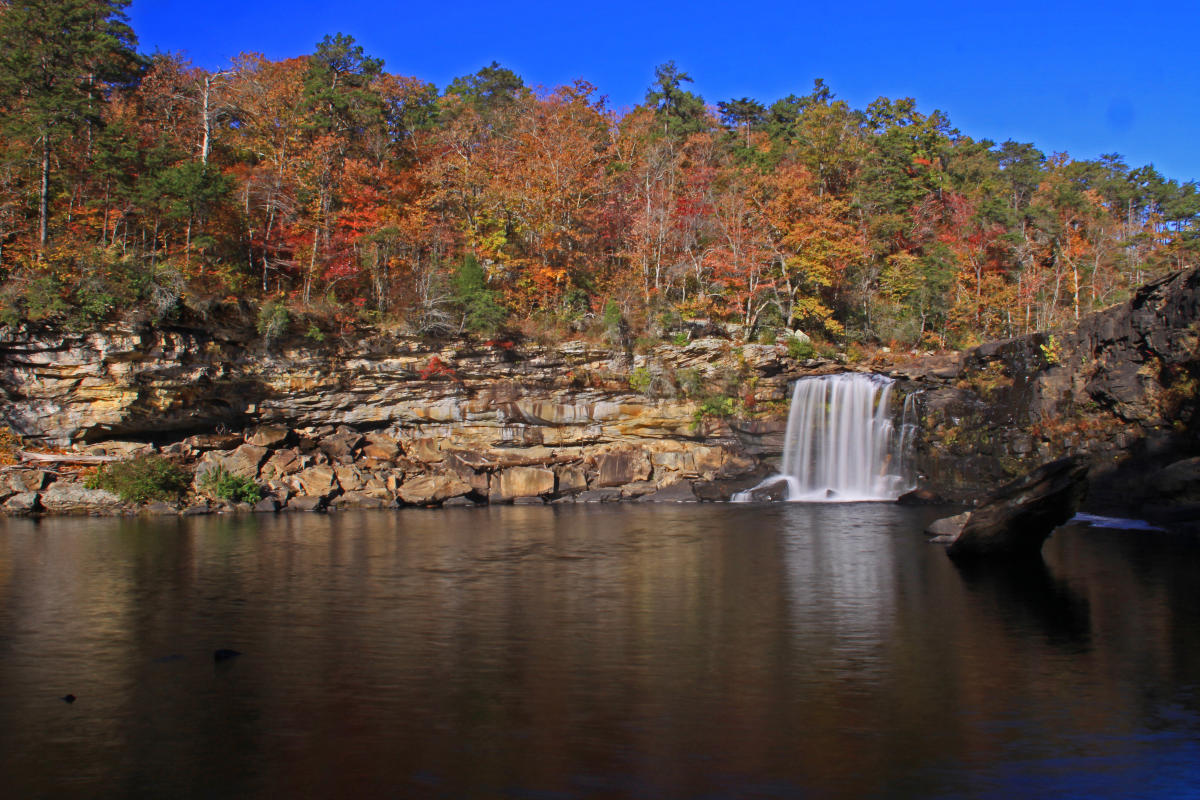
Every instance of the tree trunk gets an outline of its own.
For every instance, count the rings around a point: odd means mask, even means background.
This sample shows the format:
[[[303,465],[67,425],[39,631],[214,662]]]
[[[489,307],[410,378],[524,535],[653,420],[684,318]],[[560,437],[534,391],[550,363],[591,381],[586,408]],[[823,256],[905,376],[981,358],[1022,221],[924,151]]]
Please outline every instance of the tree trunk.
[[[47,243],[48,235],[48,203],[50,168],[50,155],[49,132],[44,131],[42,137],[41,178],[40,183],[38,257],[39,261],[43,258]]]

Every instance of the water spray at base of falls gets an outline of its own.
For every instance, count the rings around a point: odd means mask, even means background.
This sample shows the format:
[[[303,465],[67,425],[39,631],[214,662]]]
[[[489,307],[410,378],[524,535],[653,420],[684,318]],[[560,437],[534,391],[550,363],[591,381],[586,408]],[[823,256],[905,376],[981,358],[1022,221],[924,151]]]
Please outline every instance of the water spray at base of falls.
[[[894,425],[891,404],[892,380],[882,376],[853,373],[799,379],[795,384],[786,434],[781,475],[769,477],[753,489],[736,494],[733,501],[747,501],[777,494],[781,485],[786,487],[785,500],[799,502],[892,501],[911,488],[906,455],[914,433],[912,396],[906,397],[900,427]]]

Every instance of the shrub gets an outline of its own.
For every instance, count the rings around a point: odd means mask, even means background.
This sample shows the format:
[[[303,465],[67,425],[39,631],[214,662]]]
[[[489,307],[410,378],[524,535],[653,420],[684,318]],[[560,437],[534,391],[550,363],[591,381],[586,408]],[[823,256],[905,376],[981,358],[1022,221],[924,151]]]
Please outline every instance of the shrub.
[[[215,497],[237,503],[244,502],[253,504],[263,499],[263,492],[261,487],[251,479],[236,475],[221,467],[217,467],[203,474],[200,484],[200,488],[207,493]]]
[[[287,330],[290,320],[288,309],[282,303],[275,300],[270,300],[263,303],[259,308],[256,328],[265,341],[269,343],[280,337]]]
[[[1061,363],[1061,352],[1060,345],[1053,334],[1049,334],[1045,343],[1039,345],[1040,352],[1044,361],[1047,366],[1053,366]]]
[[[685,347],[689,342],[689,334],[685,330],[674,334],[672,338],[672,343],[678,347]]]
[[[816,352],[815,348],[810,339],[793,336],[788,338],[786,344],[788,355],[792,358],[798,360],[804,360],[812,358]]]
[[[732,397],[722,394],[714,394],[702,398],[699,402],[698,407],[693,416],[692,431],[698,430],[706,418],[718,418],[723,419],[733,416],[737,407],[736,400]]]
[[[178,465],[169,459],[159,456],[141,456],[127,461],[103,465],[99,470],[85,481],[85,487],[92,489],[103,489],[116,494],[127,503],[142,503],[154,500],[176,499],[185,492],[190,480],[189,475]]]
[[[649,371],[644,367],[638,367],[632,373],[629,378],[629,385],[632,390],[639,393],[646,393],[652,384],[653,379]]]

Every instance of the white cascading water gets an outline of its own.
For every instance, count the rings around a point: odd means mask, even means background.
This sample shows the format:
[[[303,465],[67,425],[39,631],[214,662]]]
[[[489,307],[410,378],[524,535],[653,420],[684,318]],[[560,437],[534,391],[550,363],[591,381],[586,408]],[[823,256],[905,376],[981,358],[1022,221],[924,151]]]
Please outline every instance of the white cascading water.
[[[795,384],[786,434],[781,475],[766,479],[754,489],[735,495],[734,500],[750,500],[762,495],[756,490],[786,482],[788,501],[814,502],[892,501],[909,489],[904,452],[912,437],[913,426],[909,421],[911,395],[906,401],[899,431],[892,423],[891,398],[892,380],[881,376],[852,373],[800,379]]]

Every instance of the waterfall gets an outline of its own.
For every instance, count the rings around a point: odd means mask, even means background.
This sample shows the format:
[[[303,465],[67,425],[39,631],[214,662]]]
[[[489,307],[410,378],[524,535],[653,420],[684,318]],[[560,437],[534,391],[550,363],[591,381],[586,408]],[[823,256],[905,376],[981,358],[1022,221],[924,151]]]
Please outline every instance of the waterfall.
[[[781,475],[769,478],[753,489],[735,495],[734,500],[759,499],[765,494],[758,489],[786,484],[788,501],[824,502],[893,501],[911,486],[906,475],[905,452],[915,432],[913,396],[906,397],[899,429],[893,424],[891,404],[892,381],[884,376],[844,373],[838,375],[804,378],[795,383],[786,434]]]

